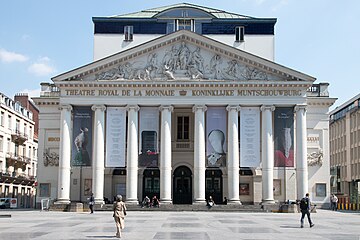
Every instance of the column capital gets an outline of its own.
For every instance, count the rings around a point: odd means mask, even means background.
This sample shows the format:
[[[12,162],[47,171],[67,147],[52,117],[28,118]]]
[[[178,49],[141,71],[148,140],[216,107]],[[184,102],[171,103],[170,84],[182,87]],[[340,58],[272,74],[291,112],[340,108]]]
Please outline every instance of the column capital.
[[[241,108],[239,105],[228,105],[226,108],[227,111],[231,111],[236,110],[234,111],[239,112]]]
[[[72,105],[66,104],[68,105],[61,105],[59,108],[59,110],[63,110],[72,111],[73,108]]]
[[[172,105],[162,105],[159,107],[159,111],[162,111],[166,109],[171,112],[173,112],[174,108]]]
[[[196,112],[198,110],[202,110],[203,112],[207,111],[207,106],[205,105],[194,105],[192,109],[192,112]]]
[[[127,105],[126,108],[127,111],[134,110],[136,112],[138,112],[140,109],[141,108],[137,105]]]
[[[106,106],[104,105],[94,105],[91,107],[92,111],[100,110],[101,111],[105,111],[106,110]]]
[[[260,108],[260,109],[262,112],[267,110],[274,111],[275,110],[275,106],[273,105],[262,105]]]
[[[294,111],[297,112],[301,110],[302,110],[306,111],[307,109],[307,105],[297,105],[294,107]]]

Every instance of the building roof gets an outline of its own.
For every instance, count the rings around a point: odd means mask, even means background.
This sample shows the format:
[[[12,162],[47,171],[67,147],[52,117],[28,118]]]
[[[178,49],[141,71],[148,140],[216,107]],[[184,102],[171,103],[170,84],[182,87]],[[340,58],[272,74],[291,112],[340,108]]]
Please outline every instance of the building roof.
[[[330,115],[333,115],[337,113],[338,112],[339,112],[355,102],[356,100],[360,100],[360,93],[350,99],[344,103],[338,106],[333,110],[330,113]]]
[[[216,9],[197,5],[188,3],[181,3],[177,4],[166,6],[155,8],[144,10],[137,12],[125,14],[117,15],[109,17],[110,18],[153,18],[157,15],[165,11],[176,8],[192,8],[204,11],[214,16],[214,18],[225,19],[257,19],[252,17],[251,17],[234,13],[227,12],[223,10]]]

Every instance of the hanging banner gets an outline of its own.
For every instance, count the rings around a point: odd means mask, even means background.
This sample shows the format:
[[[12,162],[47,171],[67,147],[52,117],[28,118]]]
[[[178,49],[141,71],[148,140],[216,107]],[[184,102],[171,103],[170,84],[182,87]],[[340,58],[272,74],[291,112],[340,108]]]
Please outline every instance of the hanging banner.
[[[73,138],[74,140],[72,146],[72,166],[91,166],[92,142],[92,111],[90,107],[74,107],[73,112]]]
[[[293,108],[281,107],[276,107],[274,114],[274,147],[275,151],[274,158],[274,167],[294,167],[294,138],[293,140],[294,132],[294,127],[293,125],[294,121],[294,117]]]
[[[260,111],[258,107],[241,107],[240,116],[240,167],[260,167]]]
[[[126,134],[126,108],[122,107],[107,107],[106,130],[106,156],[105,167],[125,167],[125,148],[126,138],[125,140]]]
[[[140,142],[139,147],[139,167],[158,167],[159,145],[159,107],[142,107],[140,110],[140,117],[139,130],[140,134],[139,139]]]
[[[226,124],[227,114],[225,107],[208,107],[206,120],[206,131],[207,153],[207,167],[221,167],[226,166],[226,154],[225,152],[227,148],[226,144],[227,122]]]

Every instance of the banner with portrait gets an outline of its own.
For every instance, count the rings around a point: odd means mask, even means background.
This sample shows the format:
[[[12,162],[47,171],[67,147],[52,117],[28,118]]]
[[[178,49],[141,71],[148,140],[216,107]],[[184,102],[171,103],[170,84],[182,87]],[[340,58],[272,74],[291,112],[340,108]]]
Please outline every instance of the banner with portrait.
[[[159,116],[160,112],[158,107],[141,107],[139,115],[140,115],[139,130],[139,167],[158,167],[159,147]]]
[[[92,127],[93,123],[92,114],[93,112],[90,107],[74,107],[73,112],[73,133],[72,156],[72,166],[91,166],[92,154]]]
[[[240,116],[240,124],[239,129],[240,127],[240,167],[260,167],[260,109],[257,107],[241,107]]]
[[[125,159],[126,131],[126,108],[122,107],[107,107],[106,124],[106,154],[105,167],[125,167]]]
[[[206,114],[206,140],[207,146],[206,150],[207,162],[207,167],[221,167],[226,166],[226,153],[227,145],[226,147],[227,125],[227,112],[225,107],[208,107]]]
[[[274,167],[294,167],[294,109],[290,107],[276,107],[274,114],[274,148],[275,152],[274,153]]]

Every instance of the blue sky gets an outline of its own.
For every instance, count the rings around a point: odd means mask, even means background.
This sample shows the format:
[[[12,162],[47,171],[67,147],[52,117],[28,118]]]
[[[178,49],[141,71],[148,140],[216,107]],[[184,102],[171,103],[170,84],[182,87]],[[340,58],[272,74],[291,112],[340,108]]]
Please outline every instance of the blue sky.
[[[109,16],[139,11],[145,9],[175,4],[184,1],[160,0],[154,1],[142,0],[138,1],[108,0],[97,1],[93,0],[63,0],[59,1],[39,0],[12,0],[1,2],[0,21],[0,92],[12,98],[17,92],[28,92],[30,96],[39,96],[40,82],[50,82],[52,77],[91,62],[93,55],[93,16]],[[338,106],[356,95],[360,93],[360,78],[358,72],[360,68],[360,30],[359,23],[360,1],[356,0],[335,1],[335,0],[211,0],[205,1],[195,0],[186,2],[255,17],[269,17],[278,19],[275,29],[275,62],[317,78],[316,83],[323,82],[330,82],[329,95],[338,99],[334,106]]]

